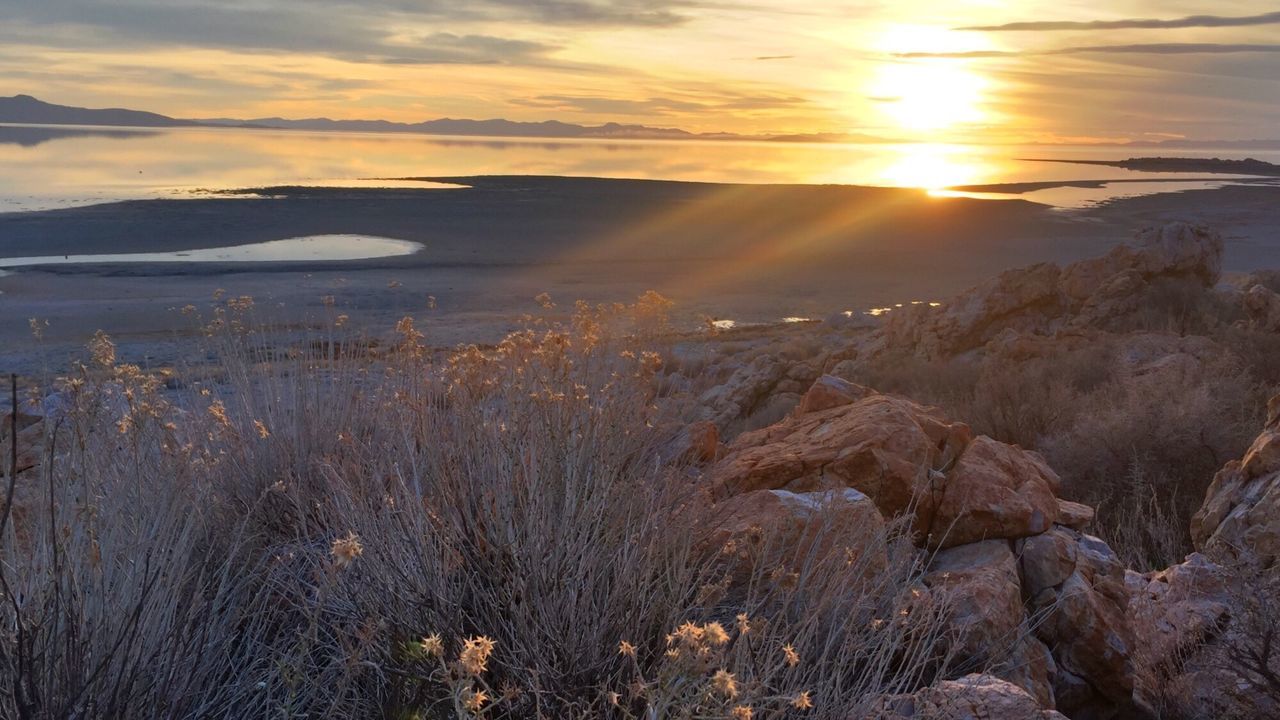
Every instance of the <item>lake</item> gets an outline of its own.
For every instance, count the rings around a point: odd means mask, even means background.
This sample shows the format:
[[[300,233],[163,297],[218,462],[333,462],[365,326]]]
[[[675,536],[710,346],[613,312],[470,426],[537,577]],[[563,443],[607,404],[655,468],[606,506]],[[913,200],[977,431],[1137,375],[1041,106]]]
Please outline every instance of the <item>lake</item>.
[[[1096,188],[1051,188],[1015,196],[1060,207],[1077,207],[1122,196],[1212,186],[1230,182],[1229,175],[1206,180],[1203,174],[1135,172],[1117,168],[1024,161],[1024,157],[1109,160],[1146,155],[1253,157],[1280,163],[1280,152],[1064,146],[990,146],[927,144],[810,144],[775,142],[517,139],[215,128],[138,129],[67,126],[0,125],[0,212],[44,210],[131,199],[207,197],[211,191],[289,185],[352,187],[425,187],[422,183],[389,181],[382,178],[494,175],[554,175],[712,182],[867,185],[920,188],[936,192],[952,186],[1092,180],[1142,180]],[[986,192],[979,197],[1015,197]]]

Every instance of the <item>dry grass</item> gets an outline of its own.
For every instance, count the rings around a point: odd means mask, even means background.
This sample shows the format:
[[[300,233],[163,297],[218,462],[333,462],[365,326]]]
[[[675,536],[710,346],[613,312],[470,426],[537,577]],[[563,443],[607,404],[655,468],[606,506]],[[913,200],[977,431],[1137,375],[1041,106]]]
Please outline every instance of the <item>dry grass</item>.
[[[905,536],[849,537],[798,557],[762,538],[731,573],[723,556],[698,545],[707,523],[704,501],[688,469],[668,461],[664,448],[684,415],[678,397],[660,397],[666,302],[652,294],[627,307],[579,308],[563,326],[535,320],[494,349],[433,350],[410,318],[380,343],[346,334],[336,310],[319,336],[282,345],[245,297],[221,302],[208,320],[199,362],[168,378],[117,362],[109,338],[96,338],[88,364],[49,384],[63,409],[47,418],[49,458],[21,480],[20,503],[0,542],[0,716],[17,718],[474,717],[713,717],[853,717],[879,694],[910,690],[948,668],[942,608],[920,606],[913,591],[922,569]],[[873,541],[889,548],[887,564],[851,556],[845,548]]]

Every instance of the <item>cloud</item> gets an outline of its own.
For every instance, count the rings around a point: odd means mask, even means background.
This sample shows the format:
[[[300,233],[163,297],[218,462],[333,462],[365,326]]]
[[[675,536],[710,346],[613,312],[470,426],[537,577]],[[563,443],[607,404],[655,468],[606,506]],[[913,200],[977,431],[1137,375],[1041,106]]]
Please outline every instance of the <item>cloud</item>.
[[[1040,21],[1016,22],[998,25],[974,26],[956,28],[957,30],[986,32],[1127,29],[1205,28],[1216,27],[1239,27],[1280,23],[1280,12],[1272,12],[1257,15],[1233,17],[1206,15],[1197,15],[1174,19],[1133,19],[1082,21]]]
[[[176,46],[272,52],[307,52],[355,61],[394,64],[526,64],[541,60],[557,47],[537,42],[483,35],[439,32],[418,35],[382,25],[369,15],[340,16],[316,3],[285,9],[226,4],[174,3],[162,5],[143,2],[95,3],[78,0],[46,0],[15,10],[11,0],[0,0],[0,36],[9,42],[81,49],[97,47],[134,49],[140,46]]]
[[[640,99],[576,95],[545,95],[516,99],[511,102],[519,106],[561,111],[614,115],[655,116],[713,113],[788,108],[803,105],[806,101],[798,97],[766,95],[737,95],[731,94],[708,98],[700,101],[655,97]]]
[[[758,56],[752,59],[759,61],[765,61],[788,60],[793,59],[797,56],[791,55],[767,55],[765,56]]]
[[[558,46],[538,40],[507,36],[507,30],[530,26],[612,26],[667,27],[682,24],[686,18],[679,10],[691,6],[692,0],[376,0],[67,0],[0,0],[0,43],[69,48],[123,49],[189,47],[250,51],[317,54],[351,61],[390,64],[502,64],[545,65]],[[486,32],[486,25],[502,22],[502,38]],[[457,32],[458,25],[479,32]]]
[[[894,57],[906,59],[952,58],[957,59],[973,59],[1030,56],[1100,54],[1148,54],[1171,55],[1202,54],[1261,53],[1280,53],[1280,44],[1226,44],[1204,43],[1151,43],[1143,44],[1079,46],[1045,50],[1011,51],[922,52],[895,53]]]

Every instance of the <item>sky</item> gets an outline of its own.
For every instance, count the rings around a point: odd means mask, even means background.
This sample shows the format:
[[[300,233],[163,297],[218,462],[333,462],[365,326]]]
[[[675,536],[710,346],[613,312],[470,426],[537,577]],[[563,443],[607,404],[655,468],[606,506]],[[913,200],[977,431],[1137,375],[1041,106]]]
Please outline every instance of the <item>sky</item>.
[[[911,0],[139,0],[0,0],[0,95],[27,93],[59,104],[144,109],[180,117],[324,117],[416,121],[444,117],[634,123],[704,132],[864,134],[884,138],[954,142],[1111,141],[1181,138],[1238,140],[1280,137],[1280,3],[1257,0],[954,0],[946,3]]]

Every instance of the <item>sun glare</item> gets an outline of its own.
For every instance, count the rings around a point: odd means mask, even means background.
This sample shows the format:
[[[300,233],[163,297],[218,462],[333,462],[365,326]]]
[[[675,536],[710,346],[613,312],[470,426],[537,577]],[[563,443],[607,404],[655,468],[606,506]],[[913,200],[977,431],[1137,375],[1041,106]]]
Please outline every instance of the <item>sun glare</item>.
[[[963,66],[963,61],[946,59],[929,59],[886,65],[882,67],[872,87],[872,95],[883,112],[900,128],[917,131],[940,130],[983,121],[986,116],[981,106],[986,83],[982,77]]]
[[[896,160],[881,172],[882,182],[891,186],[920,188],[933,192],[957,185],[976,184],[982,177],[983,169],[980,164],[964,159],[961,149],[943,144],[919,144],[903,146]]]

